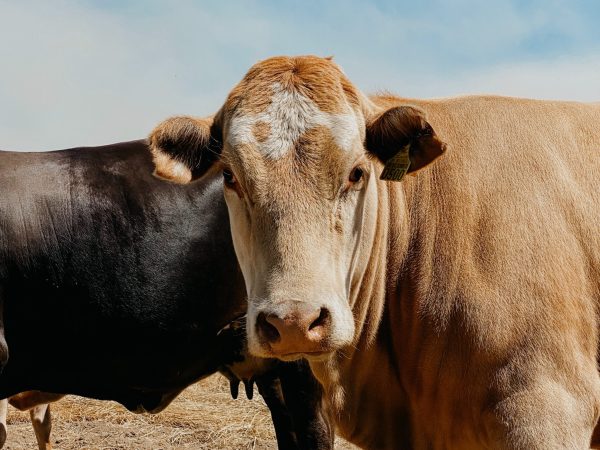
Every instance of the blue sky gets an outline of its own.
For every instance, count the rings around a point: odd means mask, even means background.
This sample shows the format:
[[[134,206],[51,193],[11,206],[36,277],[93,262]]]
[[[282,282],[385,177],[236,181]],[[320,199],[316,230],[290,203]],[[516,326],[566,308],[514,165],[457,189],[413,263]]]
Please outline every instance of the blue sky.
[[[380,1],[225,1],[219,2],[138,0],[36,1],[0,1],[0,149],[40,150],[82,145],[94,145],[144,137],[161,118],[176,114],[206,115],[218,108],[231,88],[255,61],[278,54],[304,54],[333,55],[356,85],[367,92],[388,90],[403,96],[433,97],[475,93],[488,93],[532,97],[600,101],[600,1],[527,0]]]

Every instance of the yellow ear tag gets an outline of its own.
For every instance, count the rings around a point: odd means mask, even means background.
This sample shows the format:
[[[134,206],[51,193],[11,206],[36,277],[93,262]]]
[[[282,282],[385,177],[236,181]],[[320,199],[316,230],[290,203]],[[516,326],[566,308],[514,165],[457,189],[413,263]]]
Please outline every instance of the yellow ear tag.
[[[410,160],[409,156],[410,144],[406,144],[402,149],[386,162],[386,163],[380,177],[381,180],[396,181],[401,181],[410,167]]]

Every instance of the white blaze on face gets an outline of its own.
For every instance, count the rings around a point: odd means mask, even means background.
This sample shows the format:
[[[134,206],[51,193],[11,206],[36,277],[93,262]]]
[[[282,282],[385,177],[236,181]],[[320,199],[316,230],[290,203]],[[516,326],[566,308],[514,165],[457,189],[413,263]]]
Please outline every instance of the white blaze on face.
[[[334,114],[323,112],[312,100],[298,92],[285,90],[278,82],[272,85],[273,93],[270,104],[266,111],[256,114],[237,115],[232,118],[228,133],[229,144],[235,146],[242,144],[254,144],[266,156],[273,159],[279,159],[292,149],[294,145],[305,132],[317,126],[324,126],[329,129],[336,144],[341,149],[348,152],[352,149],[354,141],[359,137],[358,119],[352,109],[348,106],[347,112]],[[261,122],[269,125],[270,132],[266,140],[262,141],[259,146],[253,132],[254,125]]]

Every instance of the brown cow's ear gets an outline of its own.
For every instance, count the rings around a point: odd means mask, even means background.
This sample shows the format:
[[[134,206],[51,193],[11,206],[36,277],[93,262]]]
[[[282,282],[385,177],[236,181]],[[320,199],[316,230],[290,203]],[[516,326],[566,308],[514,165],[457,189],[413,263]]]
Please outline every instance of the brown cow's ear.
[[[438,139],[433,129],[426,119],[424,111],[412,106],[399,106],[390,108],[368,123],[366,133],[366,146],[368,150],[376,155],[386,166],[382,175],[382,179],[400,180],[405,172],[414,172],[424,167],[432,162],[446,150],[446,144]]]
[[[152,132],[149,137],[149,143],[155,166],[155,175],[174,182],[185,184],[200,177],[209,170],[219,157],[221,150],[221,131],[214,122],[212,117],[199,119],[191,117],[182,116],[170,118],[160,123]]]

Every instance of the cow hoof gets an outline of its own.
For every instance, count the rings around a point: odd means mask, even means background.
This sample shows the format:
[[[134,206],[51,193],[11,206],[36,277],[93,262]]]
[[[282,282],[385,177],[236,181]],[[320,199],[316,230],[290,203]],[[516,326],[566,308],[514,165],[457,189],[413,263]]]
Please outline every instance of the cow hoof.
[[[7,437],[7,430],[5,425],[0,423],[0,448],[3,448],[4,445]]]

